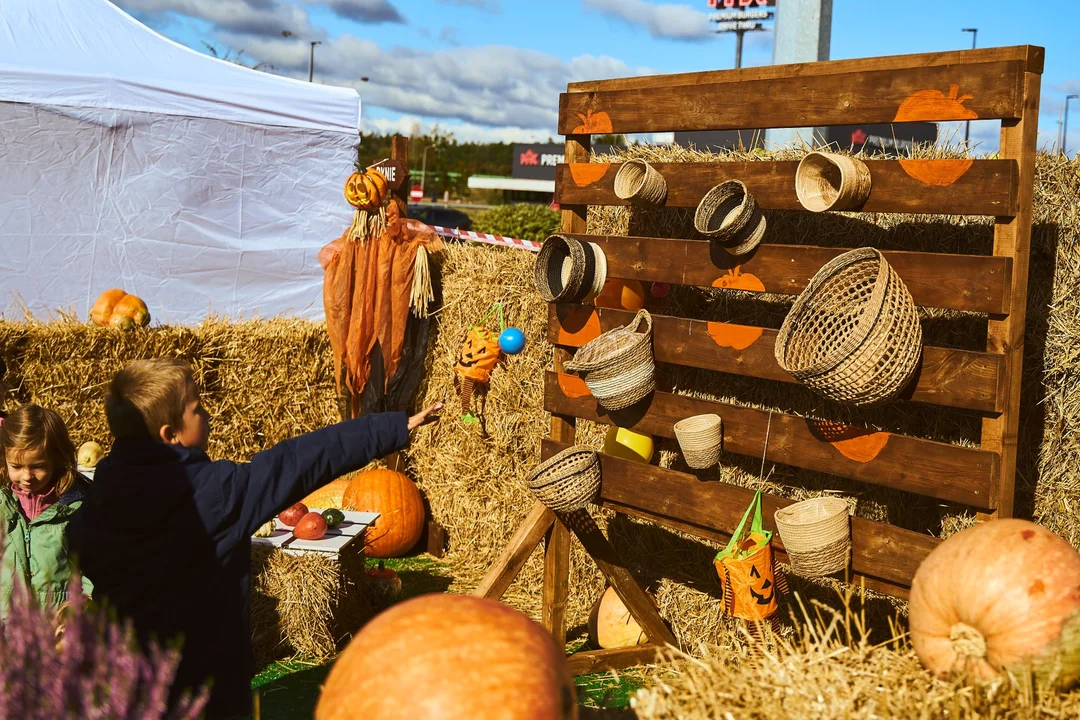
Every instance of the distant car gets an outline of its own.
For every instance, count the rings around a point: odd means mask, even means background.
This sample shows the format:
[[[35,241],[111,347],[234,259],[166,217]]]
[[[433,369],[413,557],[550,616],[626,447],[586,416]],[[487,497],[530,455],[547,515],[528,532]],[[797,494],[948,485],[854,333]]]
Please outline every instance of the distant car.
[[[465,212],[441,206],[421,205],[410,205],[409,210],[409,215],[429,225],[466,230],[471,230],[472,220]]]

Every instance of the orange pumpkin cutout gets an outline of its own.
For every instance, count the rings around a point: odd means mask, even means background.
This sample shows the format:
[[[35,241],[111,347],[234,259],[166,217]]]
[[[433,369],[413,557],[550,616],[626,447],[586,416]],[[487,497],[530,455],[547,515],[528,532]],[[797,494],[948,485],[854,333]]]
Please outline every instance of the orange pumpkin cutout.
[[[898,110],[893,122],[932,121],[965,120],[977,119],[979,115],[962,104],[968,100],[974,99],[972,95],[966,94],[958,97],[959,85],[951,84],[948,96],[944,95],[940,90],[928,89],[917,91],[905,99]]]
[[[610,164],[602,163],[570,163],[569,166],[571,176],[575,184],[580,187],[584,187],[592,184],[602,179],[608,170]]]
[[[888,443],[890,437],[889,433],[860,428],[830,421],[814,420],[807,419],[807,424],[812,434],[818,439],[828,443],[844,456],[851,460],[865,464],[875,459]]]
[[[899,164],[906,174],[928,186],[946,187],[953,184],[968,171],[973,164],[973,159],[937,160],[922,160],[900,159]]]
[[[574,399],[592,396],[591,392],[588,388],[583,379],[577,376],[564,373],[557,374],[557,381],[560,389],[566,397]]]
[[[602,111],[596,112],[588,110],[585,114],[577,113],[583,124],[573,129],[572,134],[604,134],[613,132],[613,126],[610,118],[607,113]]]
[[[572,347],[579,347],[598,337],[601,333],[601,327],[598,313],[593,308],[586,306],[574,306],[569,309],[559,308],[557,312],[560,324],[558,333],[557,344]]]
[[[761,510],[761,492],[758,491],[728,543],[714,558],[714,566],[718,574],[723,592],[725,612],[730,616],[750,621],[764,621],[771,617],[778,608],[778,578],[775,569],[773,550],[771,544],[772,532],[763,529]],[[752,514],[751,528],[745,527]]]
[[[708,322],[707,326],[709,335],[718,346],[731,348],[740,351],[749,347],[763,335],[763,328],[716,322]]]
[[[741,290],[755,292],[765,292],[765,287],[758,277],[749,273],[741,273],[740,266],[736,266],[724,275],[714,281],[711,286],[715,288]]]

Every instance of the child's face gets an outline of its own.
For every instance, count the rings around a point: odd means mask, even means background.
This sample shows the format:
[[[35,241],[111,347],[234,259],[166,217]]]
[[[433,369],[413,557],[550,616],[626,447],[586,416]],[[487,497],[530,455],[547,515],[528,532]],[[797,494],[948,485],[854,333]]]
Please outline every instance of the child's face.
[[[12,450],[7,451],[6,456],[8,476],[14,488],[24,493],[41,493],[51,485],[55,468],[48,460],[43,450]]]
[[[199,390],[195,383],[189,383],[185,400],[185,406],[181,428],[176,429],[174,436],[175,443],[188,448],[194,448],[207,451],[210,430],[208,414],[201,404]]]

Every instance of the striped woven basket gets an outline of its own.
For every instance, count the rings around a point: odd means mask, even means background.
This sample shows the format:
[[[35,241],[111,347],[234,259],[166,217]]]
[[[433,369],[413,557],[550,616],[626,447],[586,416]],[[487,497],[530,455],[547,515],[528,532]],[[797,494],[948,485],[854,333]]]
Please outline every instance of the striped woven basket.
[[[780,536],[795,572],[806,577],[814,577],[828,575],[843,569],[849,564],[851,546],[848,504],[843,499],[832,497],[818,497],[799,502],[777,510],[774,517]]]
[[[609,411],[621,410],[641,400],[655,390],[655,365],[652,347],[652,320],[648,311],[641,309],[630,324],[604,333],[581,348],[572,360],[564,364],[565,371],[580,375],[598,403]],[[637,330],[644,323],[644,331]]]

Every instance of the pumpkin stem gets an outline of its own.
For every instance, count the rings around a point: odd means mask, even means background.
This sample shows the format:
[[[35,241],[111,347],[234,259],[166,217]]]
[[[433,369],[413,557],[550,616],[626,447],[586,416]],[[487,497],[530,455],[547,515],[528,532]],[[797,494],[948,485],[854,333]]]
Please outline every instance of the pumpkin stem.
[[[985,658],[987,654],[987,647],[984,635],[978,630],[962,622],[957,622],[950,630],[950,638],[954,652],[960,657],[978,659]]]

